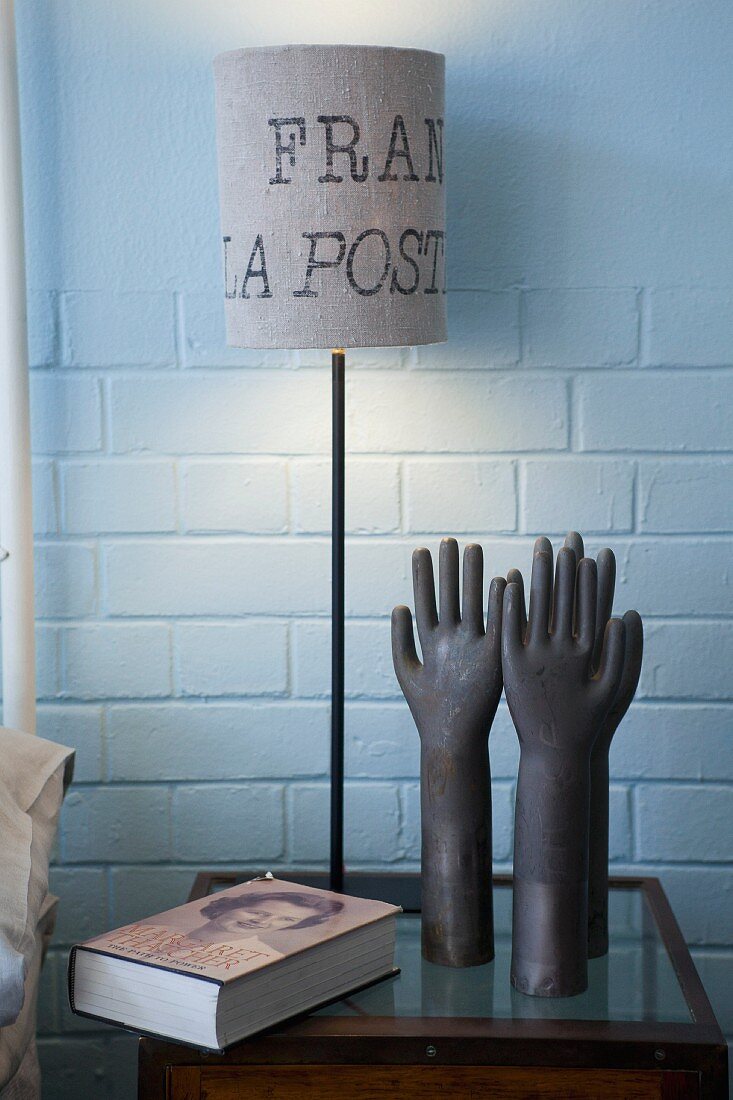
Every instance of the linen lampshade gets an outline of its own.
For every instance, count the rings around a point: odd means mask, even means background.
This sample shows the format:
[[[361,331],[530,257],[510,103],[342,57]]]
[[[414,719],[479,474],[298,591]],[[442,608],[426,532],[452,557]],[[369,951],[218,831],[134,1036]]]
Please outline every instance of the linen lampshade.
[[[417,345],[445,341],[445,190],[443,148],[444,56],[429,51],[373,46],[301,45],[239,49],[219,55],[214,61],[227,332],[229,345],[258,348],[319,348]]]

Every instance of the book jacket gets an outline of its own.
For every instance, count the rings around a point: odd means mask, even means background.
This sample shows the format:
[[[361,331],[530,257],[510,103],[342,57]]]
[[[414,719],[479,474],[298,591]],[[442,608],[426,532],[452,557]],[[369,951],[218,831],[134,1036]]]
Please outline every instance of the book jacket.
[[[400,912],[399,907],[381,902],[351,897],[268,877],[249,881],[93,938],[80,945],[82,949],[176,972],[193,975],[222,984],[254,972],[268,965]]]

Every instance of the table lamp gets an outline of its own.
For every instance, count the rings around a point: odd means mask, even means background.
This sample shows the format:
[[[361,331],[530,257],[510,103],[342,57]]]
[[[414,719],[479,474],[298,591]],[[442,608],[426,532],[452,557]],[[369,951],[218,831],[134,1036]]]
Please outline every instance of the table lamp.
[[[227,343],[231,346],[276,349],[332,348],[332,624],[330,886],[339,892],[343,885],[345,448],[345,348],[408,346],[445,341],[445,201],[443,145],[444,55],[416,49],[341,45],[296,45],[238,49],[219,55],[214,62]]]

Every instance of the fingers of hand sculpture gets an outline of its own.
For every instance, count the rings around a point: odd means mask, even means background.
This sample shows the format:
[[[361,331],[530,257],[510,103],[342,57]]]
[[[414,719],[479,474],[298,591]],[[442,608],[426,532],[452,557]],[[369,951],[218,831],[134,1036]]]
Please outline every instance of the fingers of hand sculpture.
[[[513,581],[507,584],[503,595],[502,636],[502,657],[504,677],[507,681],[509,668],[524,645],[524,628],[522,619],[523,607],[523,594],[517,582]]]
[[[595,640],[597,595],[597,569],[596,562],[591,558],[582,558],[579,563],[577,571],[576,590],[576,639],[580,648],[592,655]]]
[[[482,635],[484,631],[483,604],[483,551],[481,546],[477,544],[471,544],[465,547],[463,558],[463,585],[462,620],[464,628],[469,632],[475,635]]]
[[[576,577],[576,559],[574,550],[568,547],[562,547],[557,556],[552,621],[552,633],[556,638],[569,640],[572,636]]]
[[[572,531],[567,534],[564,543],[564,548],[570,549],[575,553],[576,561],[578,564],[585,555],[584,550],[584,544],[582,536],[577,531]]]
[[[439,619],[440,625],[455,626],[460,622],[459,597],[459,570],[460,560],[458,544],[454,538],[445,538],[441,540],[439,556],[439,577],[440,599]]]
[[[527,635],[528,645],[537,644],[546,641],[548,637],[552,590],[552,549],[548,553],[544,546],[538,550],[537,545],[548,540],[537,540],[533,561],[530,590],[530,602]]]
[[[507,583],[503,577],[493,577],[489,590],[486,635],[487,649],[493,654],[496,667],[500,671],[501,659],[500,645],[502,636],[503,602]]]
[[[513,568],[508,571],[506,581],[507,584],[517,584],[518,591],[519,610],[522,628],[522,637],[523,641],[526,632],[527,620],[524,581],[522,573],[517,569]]]
[[[616,573],[616,562],[614,552],[608,548],[604,548],[597,555],[597,577],[596,632],[592,665],[594,672],[599,669],[606,625],[612,614]]]
[[[424,655],[426,648],[430,646],[431,638],[438,624],[438,617],[435,596],[435,591],[432,559],[429,551],[425,548],[418,548],[413,552],[412,559],[413,585],[416,616],[418,634]]]
[[[608,621],[605,630],[599,669],[592,682],[600,699],[599,704],[603,710],[607,713],[618,691],[623,671],[626,642],[625,626],[622,620],[613,618]]]
[[[625,652],[621,682],[612,706],[614,717],[617,723],[623,718],[635,694],[639,682],[643,653],[643,622],[637,611],[631,610],[624,613],[623,620],[625,632]]]
[[[574,552],[577,566],[585,555],[583,539],[579,532],[571,531],[566,536],[564,542],[564,547],[570,549]],[[574,610],[573,627],[573,635],[577,634],[578,629],[577,618],[577,589],[576,592],[576,605]]]
[[[422,667],[418,658],[415,643],[412,615],[408,607],[401,605],[393,609],[391,620],[391,631],[393,663],[399,684],[406,696],[411,690],[414,684],[416,675]]]

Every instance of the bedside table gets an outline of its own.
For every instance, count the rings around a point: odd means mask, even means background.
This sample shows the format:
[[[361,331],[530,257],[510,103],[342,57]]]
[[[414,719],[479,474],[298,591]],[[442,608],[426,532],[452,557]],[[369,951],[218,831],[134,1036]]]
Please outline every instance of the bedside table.
[[[419,876],[348,875],[344,892],[401,904],[406,911],[398,920],[396,963],[401,974],[290,1023],[245,1040],[221,1054],[208,1054],[169,1042],[143,1037],[139,1047],[139,1100],[367,1100],[481,1097],[504,1100],[534,1097],[556,1100],[653,1100],[723,1100],[727,1095],[727,1048],[676,921],[657,878],[612,878],[609,914],[611,949],[607,957],[589,962],[589,989],[582,995],[565,999],[537,999],[516,993],[510,986],[511,878],[497,876],[494,890],[496,958],[490,965],[460,970],[436,966],[420,958]],[[213,872],[198,875],[190,898],[200,897],[252,876]],[[323,887],[325,875],[283,874],[279,877]]]

